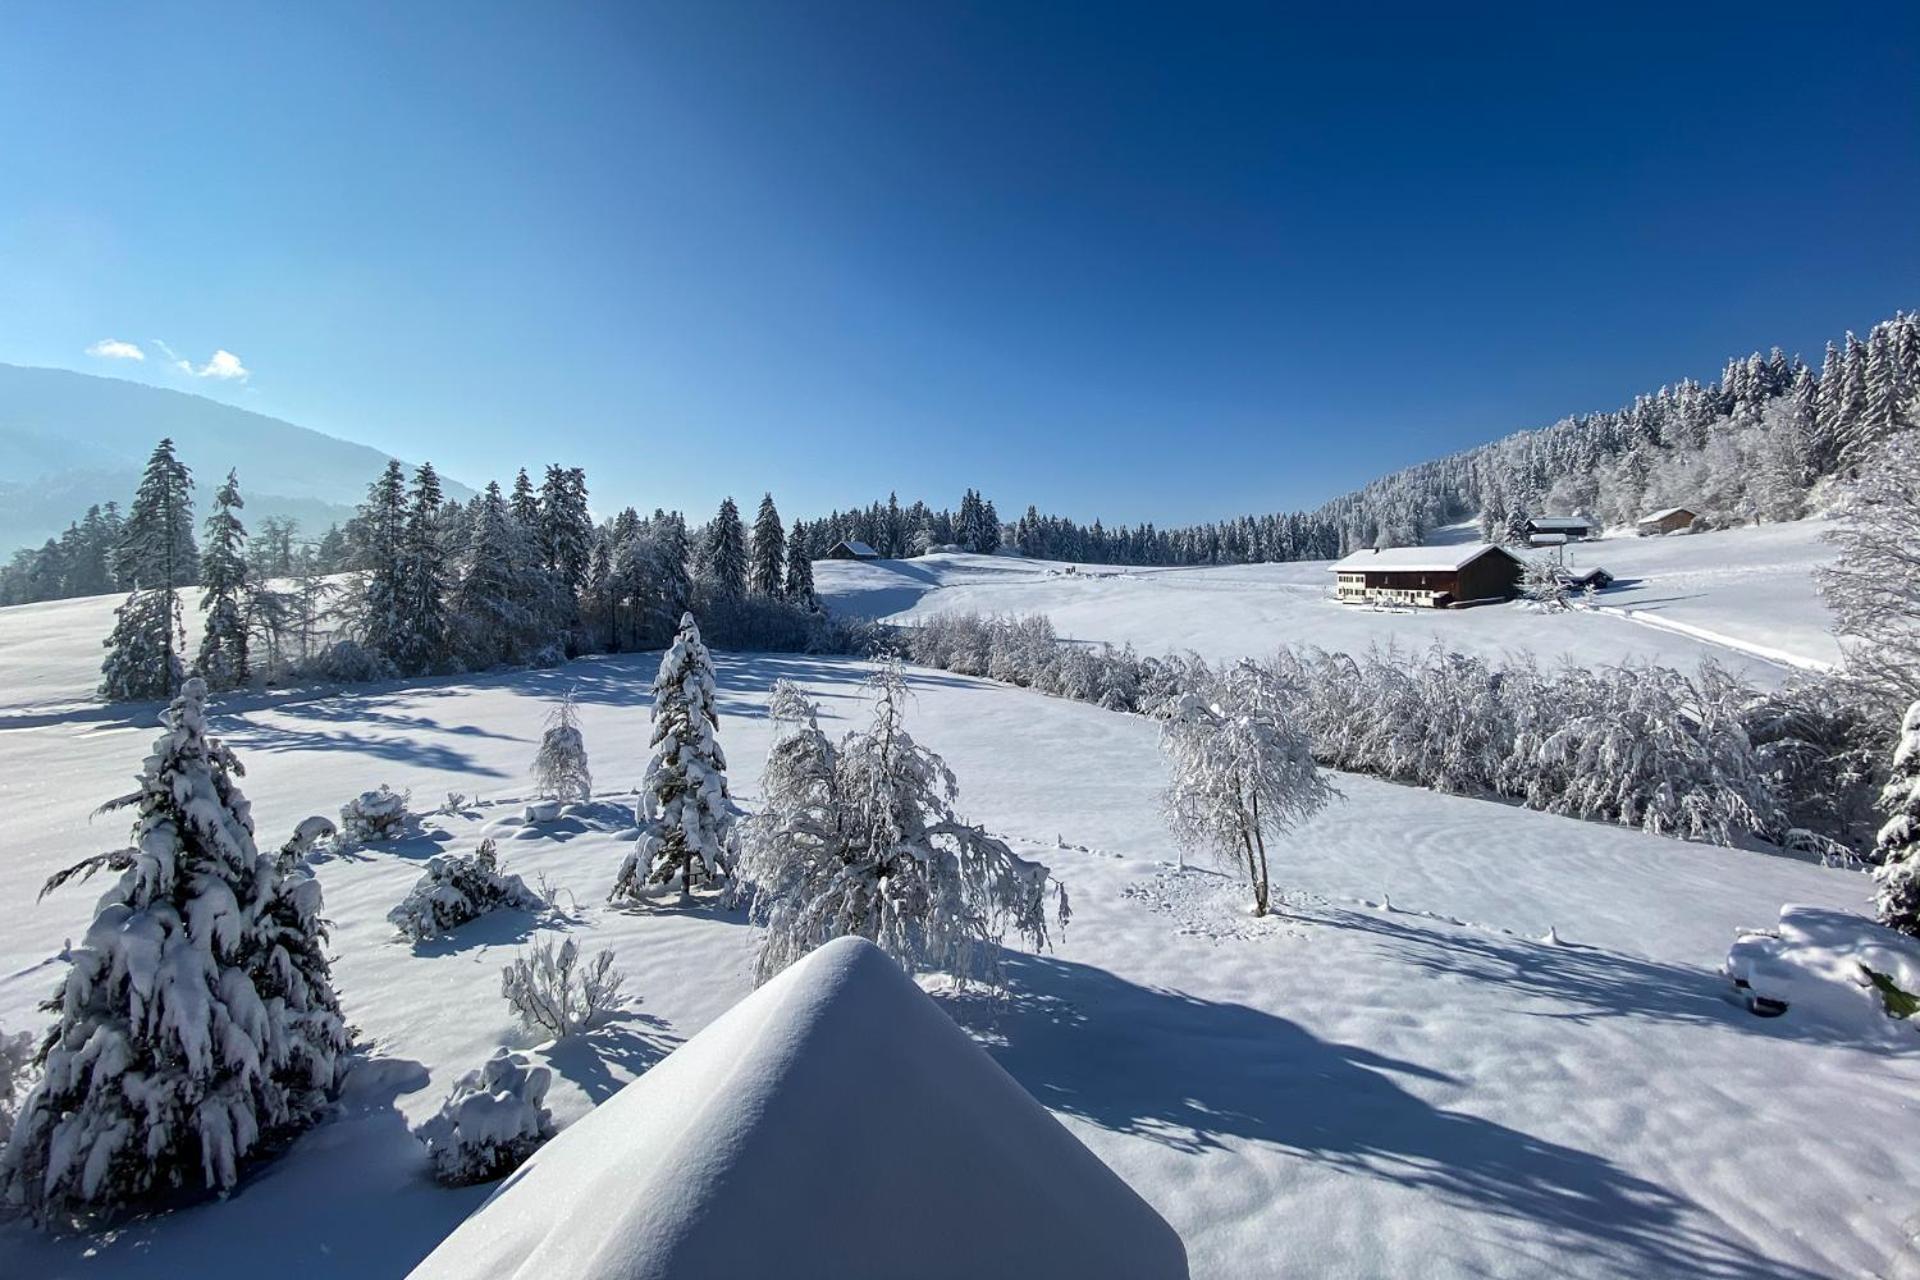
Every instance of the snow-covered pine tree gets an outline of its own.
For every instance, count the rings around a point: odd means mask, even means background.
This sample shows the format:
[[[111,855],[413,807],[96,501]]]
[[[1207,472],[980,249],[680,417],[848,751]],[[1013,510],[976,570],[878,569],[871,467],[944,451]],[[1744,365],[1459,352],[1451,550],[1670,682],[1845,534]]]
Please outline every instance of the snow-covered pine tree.
[[[1160,743],[1173,772],[1163,803],[1168,825],[1181,848],[1205,848],[1225,863],[1246,869],[1253,891],[1255,916],[1268,914],[1270,898],[1267,843],[1339,796],[1316,767],[1307,736],[1287,713],[1282,690],[1270,669],[1243,660],[1182,697],[1164,726]]]
[[[200,608],[206,615],[205,630],[195,665],[211,690],[233,689],[249,680],[249,576],[246,555],[247,531],[236,513],[245,505],[232,469],[214,496],[214,506],[206,521],[206,546],[201,560],[200,577],[203,590]]]
[[[1564,612],[1570,608],[1570,594],[1566,573],[1560,564],[1544,555],[1527,557],[1521,584],[1522,593],[1531,608],[1544,612]]]
[[[735,600],[746,593],[748,568],[745,534],[735,503],[730,496],[723,501],[706,536],[704,565],[708,588],[715,597]]]
[[[1881,923],[1911,935],[1920,936],[1920,701],[1915,701],[1905,712],[1888,779],[1880,800],[1889,818],[1877,835],[1875,854],[1876,905]]]
[[[401,535],[400,561],[402,572],[399,593],[399,628],[389,655],[403,673],[416,674],[444,668],[452,653],[452,634],[446,599],[450,572],[441,530],[442,488],[431,462],[423,462],[416,470]]]
[[[697,883],[722,886],[730,875],[735,857],[737,811],[728,791],[725,756],[717,737],[716,687],[712,663],[692,614],[683,615],[677,635],[662,659],[653,687],[651,758],[641,788],[639,839],[619,870],[611,897],[636,901],[666,888],[678,876],[685,894]]]
[[[800,521],[796,519],[787,541],[787,558],[783,594],[790,602],[812,609],[818,604],[807,540]]]
[[[896,663],[874,676],[875,716],[870,728],[848,734],[836,748],[817,727],[817,709],[795,686],[777,682],[769,706],[777,733],[763,777],[764,807],[746,823],[738,892],[767,931],[756,962],[756,982],[764,982],[812,950],[836,937],[857,936],[873,941],[911,972],[927,970],[999,984],[999,946],[1009,930],[1039,949],[1048,943],[1047,902],[1053,901],[1055,922],[1063,925],[1070,914],[1065,891],[1044,865],[1017,857],[1004,842],[958,819],[953,808],[958,783],[943,759],[913,741],[902,724],[907,688]]]
[[[480,670],[521,658],[527,637],[527,618],[514,582],[512,552],[514,538],[505,501],[497,482],[491,482],[480,496],[468,545],[467,561],[452,600],[453,624],[459,638],[459,649],[469,668]]]
[[[115,572],[130,588],[129,598],[116,610],[116,623],[104,645],[108,652],[102,667],[101,696],[110,701],[170,698],[182,679],[182,639],[178,588],[194,581],[196,556],[192,534],[191,474],[177,459],[170,438],[161,441],[149,459],[115,553]]]
[[[752,533],[749,585],[755,593],[769,597],[779,597],[782,593],[786,554],[786,537],[784,527],[771,494],[766,493],[759,507]]]
[[[337,1083],[345,1036],[319,947],[318,884],[257,851],[249,807],[235,780],[243,771],[226,746],[206,734],[204,681],[192,677],[163,716],[164,732],[145,761],[139,790],[106,806],[136,808],[132,846],[94,857],[52,878],[46,889],[104,868],[120,871],[46,1009],[57,1017],[40,1050],[45,1072],[26,1100],[0,1166],[6,1197],[42,1219],[109,1210],[140,1197],[195,1185],[222,1191],[234,1185],[242,1162],[264,1139],[309,1125]]]
[[[569,803],[584,803],[592,798],[592,781],[583,734],[580,727],[574,694],[570,690],[551,714],[533,765],[536,795]]]
[[[390,459],[381,476],[369,488],[368,496],[358,512],[359,544],[356,548],[357,567],[363,571],[355,620],[363,645],[376,656],[396,664],[403,647],[407,625],[406,538],[408,515],[405,472],[399,461]]]

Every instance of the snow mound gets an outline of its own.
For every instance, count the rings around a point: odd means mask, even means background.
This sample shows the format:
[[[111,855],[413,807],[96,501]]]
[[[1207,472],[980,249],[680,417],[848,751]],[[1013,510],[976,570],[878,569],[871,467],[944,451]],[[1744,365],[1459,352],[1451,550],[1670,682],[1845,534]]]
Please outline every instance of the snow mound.
[[[1743,932],[1730,948],[1725,970],[1748,993],[1750,1006],[1757,1012],[1822,1022],[1843,1033],[1875,1040],[1895,1035],[1910,1042],[1914,1027],[1905,1021],[1913,996],[1920,995],[1920,943],[1863,917],[1842,911],[1791,904],[1782,907],[1776,930]]]
[[[1185,1247],[1161,1217],[1037,1103],[871,943],[848,937],[827,944],[745,999],[659,1064],[540,1150],[412,1273],[417,1279],[625,1280],[754,1276],[915,1276],[1185,1277]]]

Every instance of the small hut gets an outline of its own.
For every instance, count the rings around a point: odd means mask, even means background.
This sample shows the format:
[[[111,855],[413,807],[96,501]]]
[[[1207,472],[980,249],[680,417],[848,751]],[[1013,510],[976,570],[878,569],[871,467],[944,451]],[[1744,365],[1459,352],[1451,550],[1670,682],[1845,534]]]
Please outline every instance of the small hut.
[[[843,539],[830,548],[826,554],[826,558],[838,560],[876,560],[881,558],[878,552],[862,541],[850,539]]]
[[[1673,507],[1648,514],[1636,521],[1636,531],[1639,536],[1653,536],[1682,531],[1690,528],[1697,518],[1696,513],[1684,507]]]

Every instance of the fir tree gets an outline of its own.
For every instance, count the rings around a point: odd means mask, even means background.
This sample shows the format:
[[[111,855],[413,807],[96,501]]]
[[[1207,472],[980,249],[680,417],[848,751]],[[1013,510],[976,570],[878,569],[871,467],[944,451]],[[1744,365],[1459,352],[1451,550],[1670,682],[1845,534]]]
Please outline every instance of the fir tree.
[[[569,803],[584,803],[592,797],[592,779],[583,734],[580,727],[574,694],[570,691],[551,714],[533,765],[536,795]]]
[[[437,474],[429,461],[417,467],[405,517],[401,544],[400,627],[390,655],[403,673],[416,674],[442,668],[451,653],[451,632],[446,603],[449,573],[446,553],[441,541],[440,517],[443,495]]]
[[[1905,712],[1888,779],[1880,801],[1889,818],[1878,834],[1875,848],[1877,893],[1875,900],[1881,923],[1910,935],[1920,936],[1920,701],[1914,702]]]
[[[380,478],[370,486],[367,500],[359,510],[360,542],[356,555],[364,575],[360,596],[358,625],[364,645],[378,657],[397,662],[403,646],[406,627],[406,534],[408,515],[405,473],[398,460],[390,460]]]
[[[735,503],[730,496],[723,501],[707,534],[705,565],[709,588],[716,597],[724,599],[738,599],[746,594],[748,567],[744,530]]]
[[[786,537],[783,524],[771,494],[767,493],[760,504],[752,533],[751,560],[749,582],[754,593],[769,597],[781,596],[786,556]]]
[[[117,575],[131,585],[131,595],[117,610],[115,625],[107,640],[100,695],[111,701],[170,697],[180,682],[182,642],[178,588],[192,582],[195,553],[191,527],[191,474],[175,457],[172,440],[163,438],[148,461],[130,513],[123,526],[115,567]]]
[[[818,604],[812,569],[812,562],[801,522],[796,520],[787,541],[787,559],[783,593],[788,600],[810,609]]]
[[[245,506],[232,470],[214,496],[214,508],[206,522],[207,545],[201,562],[202,608],[206,615],[205,630],[195,666],[212,690],[232,689],[246,683],[249,678],[249,621],[251,610],[246,553],[247,532],[236,512]]]
[[[469,542],[467,563],[453,597],[453,611],[464,659],[470,667],[481,670],[519,657],[520,641],[525,631],[526,617],[517,600],[511,557],[512,539],[508,511],[497,482],[490,482],[480,499]]]
[[[179,655],[183,644],[178,593],[162,588],[134,590],[116,610],[114,628],[104,643],[108,653],[103,663],[100,696],[109,701],[158,700],[168,698],[183,678],[183,667]]]
[[[728,793],[725,756],[717,738],[716,687],[711,659],[692,614],[685,614],[674,641],[662,659],[652,690],[652,755],[641,788],[641,836],[619,870],[611,897],[635,901],[680,879],[684,895],[696,884],[724,885],[734,862],[736,808]]]
[[[221,742],[206,735],[203,680],[189,679],[163,718],[165,730],[144,764],[139,790],[106,806],[136,809],[131,847],[96,856],[52,878],[46,889],[105,868],[123,873],[99,903],[92,924],[46,1009],[57,1017],[40,1051],[43,1077],[27,1098],[0,1167],[8,1197],[42,1219],[106,1210],[155,1193],[194,1186],[223,1191],[234,1186],[242,1163],[262,1142],[311,1124],[338,1083],[347,1038],[320,949],[319,888],[309,875],[257,851],[250,809],[235,780],[243,770]]]

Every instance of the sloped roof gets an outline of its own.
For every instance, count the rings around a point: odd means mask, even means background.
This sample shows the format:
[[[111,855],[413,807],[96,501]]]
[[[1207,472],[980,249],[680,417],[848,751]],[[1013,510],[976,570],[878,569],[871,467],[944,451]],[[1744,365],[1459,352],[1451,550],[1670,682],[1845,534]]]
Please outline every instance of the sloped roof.
[[[1456,571],[1490,553],[1496,553],[1518,561],[1506,548],[1486,543],[1466,543],[1451,545],[1389,548],[1376,551],[1364,550],[1354,553],[1335,563],[1331,568],[1334,572],[1379,571],[1440,572]]]
[[[1185,1247],[1163,1219],[1029,1095],[880,950],[862,939],[831,941],[754,993],[541,1149],[420,1264],[413,1280],[701,1280],[754,1276],[935,1277],[1186,1278]]]
[[[1579,516],[1539,516],[1530,518],[1529,523],[1533,528],[1544,530],[1561,530],[1584,529],[1593,527],[1594,522],[1590,518]]]
[[[878,552],[869,545],[860,540],[844,539],[835,546],[844,546],[856,556],[864,558],[880,558]]]
[[[1660,521],[1676,515],[1683,515],[1694,516],[1695,514],[1691,509],[1682,507],[1673,507],[1650,513],[1639,518],[1636,523],[1651,523]]]

